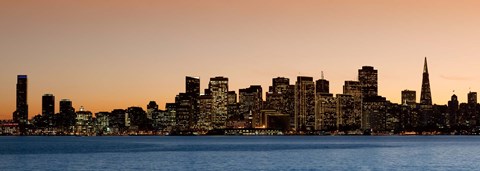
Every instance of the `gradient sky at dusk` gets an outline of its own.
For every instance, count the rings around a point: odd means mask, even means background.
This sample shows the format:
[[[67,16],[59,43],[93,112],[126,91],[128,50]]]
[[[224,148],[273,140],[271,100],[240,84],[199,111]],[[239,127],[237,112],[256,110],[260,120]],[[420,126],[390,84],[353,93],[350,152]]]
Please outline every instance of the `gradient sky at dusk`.
[[[235,91],[253,84],[259,84],[267,91],[273,77],[282,76],[290,78],[292,85],[298,75],[312,76],[319,80],[321,71],[325,71],[325,78],[329,80],[332,94],[341,93],[344,80],[357,80],[358,69],[365,65],[374,66],[379,72],[379,94],[394,102],[400,103],[400,90],[409,89],[416,90],[419,100],[424,56],[428,57],[433,103],[446,104],[454,89],[460,101],[465,101],[470,87],[472,91],[480,91],[480,1],[410,0],[322,0],[303,1],[263,0],[222,1],[198,0],[165,1],[153,0],[110,1],[86,0],[82,1],[66,0],[7,0],[0,3],[0,119],[11,119],[15,106],[15,94],[16,74],[27,74],[29,78],[28,101],[30,107],[29,118],[41,112],[41,95],[52,92],[56,97],[56,112],[59,99],[67,98],[72,100],[76,109],[82,106],[94,112],[137,106],[145,107],[150,100],[155,100],[163,108],[165,102],[173,102],[176,94],[184,91],[184,80],[186,75],[201,77],[201,89],[206,88],[210,77],[225,76],[230,80],[230,89]]]

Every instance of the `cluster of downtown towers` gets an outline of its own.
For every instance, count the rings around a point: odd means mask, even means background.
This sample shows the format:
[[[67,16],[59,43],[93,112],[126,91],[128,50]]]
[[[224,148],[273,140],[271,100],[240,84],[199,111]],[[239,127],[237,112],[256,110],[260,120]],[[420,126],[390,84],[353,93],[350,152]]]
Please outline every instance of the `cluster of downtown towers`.
[[[13,115],[13,120],[20,125],[31,125],[35,128],[44,128],[53,127],[62,129],[63,131],[84,133],[93,132],[120,132],[128,130],[174,132],[180,134],[200,133],[205,134],[213,130],[240,129],[272,129],[296,133],[318,133],[318,131],[372,131],[377,132],[400,131],[439,131],[446,130],[450,131],[460,128],[469,129],[476,126],[479,108],[477,102],[477,94],[471,91],[468,95],[468,103],[459,104],[457,98],[454,94],[447,105],[432,105],[427,61],[425,57],[420,102],[416,103],[416,92],[411,90],[402,90],[402,104],[393,103],[378,95],[378,72],[372,66],[365,66],[358,70],[358,81],[345,81],[343,88],[343,94],[332,95],[329,91],[329,81],[323,78],[315,81],[312,77],[298,76],[295,84],[291,85],[288,78],[281,77],[273,78],[264,102],[262,86],[254,85],[238,91],[238,102],[236,92],[228,90],[228,77],[215,77],[210,79],[208,88],[204,90],[204,94],[200,94],[200,77],[186,77],[186,91],[175,96],[175,103],[167,103],[164,110],[159,110],[157,105],[153,100],[148,104],[146,111],[139,107],[131,107],[127,109],[116,109],[110,112],[97,112],[94,118],[91,112],[82,109],[75,111],[70,100],[64,99],[60,101],[60,110],[59,114],[54,114],[55,100],[53,94],[45,94],[42,99],[42,115],[38,115],[29,123],[28,118],[27,91],[27,76],[19,74],[17,85],[17,109]]]

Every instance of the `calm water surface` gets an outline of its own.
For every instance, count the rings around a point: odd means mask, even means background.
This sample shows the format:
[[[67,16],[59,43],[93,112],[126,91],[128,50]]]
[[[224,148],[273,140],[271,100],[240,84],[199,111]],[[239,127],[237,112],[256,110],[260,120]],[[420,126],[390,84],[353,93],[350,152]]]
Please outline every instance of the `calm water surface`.
[[[276,137],[213,136],[209,137],[0,137],[0,170],[131,170],[480,170],[480,136],[410,136],[406,137],[396,136],[379,137],[369,136],[320,136],[280,136]]]

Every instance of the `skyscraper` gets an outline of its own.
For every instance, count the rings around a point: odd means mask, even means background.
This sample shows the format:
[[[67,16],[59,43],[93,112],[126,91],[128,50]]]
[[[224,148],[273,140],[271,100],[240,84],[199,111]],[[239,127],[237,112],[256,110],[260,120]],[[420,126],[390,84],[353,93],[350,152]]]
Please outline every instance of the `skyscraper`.
[[[212,123],[213,128],[222,129],[226,127],[226,123],[228,112],[227,113],[228,97],[228,78],[224,77],[215,77],[210,79],[208,91],[208,95],[212,95],[212,111],[211,109],[212,117]]]
[[[431,106],[432,104],[431,92],[430,87],[429,76],[427,64],[427,58],[425,57],[423,73],[422,85],[421,92],[420,101],[420,105],[424,105]]]
[[[322,75],[321,79],[317,80],[316,83],[316,94],[328,94],[329,92],[329,81],[325,79],[324,78],[323,72],[322,71]]]
[[[21,125],[27,123],[28,119],[28,112],[27,93],[27,75],[19,75],[17,76],[16,95],[16,110],[14,113],[13,118],[14,122],[18,123]]]
[[[298,76],[295,86],[295,127],[294,127],[296,131],[313,131],[315,128],[315,85],[312,77]]]
[[[189,95],[195,98],[197,98],[200,94],[200,78],[198,77],[191,77],[187,76],[186,79],[186,88],[185,92]]]
[[[455,94],[451,96],[451,100],[449,101],[448,102],[448,111],[447,124],[450,128],[456,125],[457,125],[458,121],[457,116],[459,108],[459,102],[457,97]]]
[[[367,66],[363,66],[361,70],[360,68],[358,71],[358,79],[362,87],[362,94],[363,98],[375,96],[379,95],[378,94],[378,71],[373,68],[375,67]]]
[[[176,96],[175,100],[176,106],[176,127],[177,133],[182,134],[189,134],[189,131],[195,126],[196,122],[194,117],[195,111],[194,99],[190,94],[184,93],[180,93]]]
[[[55,106],[55,97],[52,95],[54,94],[46,94],[42,96],[42,114],[46,119],[47,117],[47,123],[50,127],[51,126],[53,125],[53,121]]]
[[[354,104],[353,114],[352,116],[354,117],[353,122],[354,122],[351,128],[354,129],[360,129],[363,122],[365,125],[368,120],[365,115],[363,117],[362,108],[363,99],[362,94],[362,87],[359,81],[345,81],[345,83],[343,87],[343,94],[352,96],[354,101],[353,106]]]
[[[59,112],[61,117],[63,121],[58,124],[62,125],[65,130],[72,130],[72,128],[75,124],[76,115],[75,113],[75,109],[73,108],[72,101],[71,101],[68,99],[61,99],[59,103]]]
[[[55,106],[55,96],[54,98],[53,94],[44,94],[42,97],[42,115],[45,116],[49,116],[54,114]]]
[[[60,107],[59,111],[61,112],[59,113],[74,113],[75,111],[74,107],[73,109],[72,101],[68,99],[61,99],[59,103]]]
[[[197,124],[198,131],[203,134],[205,134],[210,130],[212,129],[212,115],[211,115],[213,99],[212,96],[208,95],[201,95],[199,98],[199,118]]]

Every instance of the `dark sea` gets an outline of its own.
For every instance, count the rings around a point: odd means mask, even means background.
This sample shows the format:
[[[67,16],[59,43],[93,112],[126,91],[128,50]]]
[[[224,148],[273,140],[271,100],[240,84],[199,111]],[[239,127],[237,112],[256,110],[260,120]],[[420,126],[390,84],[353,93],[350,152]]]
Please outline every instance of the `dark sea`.
[[[0,171],[35,170],[183,170],[328,170],[420,170],[480,170],[480,136],[263,136],[197,136],[181,137],[167,136],[135,137],[0,137]]]

